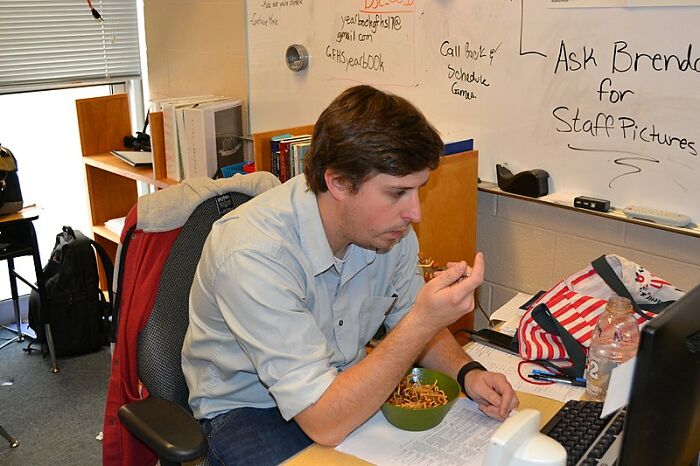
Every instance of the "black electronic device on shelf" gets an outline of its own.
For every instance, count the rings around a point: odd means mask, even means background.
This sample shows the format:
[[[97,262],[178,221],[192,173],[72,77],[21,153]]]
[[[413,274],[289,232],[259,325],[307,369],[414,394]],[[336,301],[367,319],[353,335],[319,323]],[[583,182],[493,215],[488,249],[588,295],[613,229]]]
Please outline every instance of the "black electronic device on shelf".
[[[142,151],[151,152],[151,142],[150,135],[146,133],[147,128],[149,123],[149,119],[150,111],[146,117],[143,129],[142,131],[137,131],[136,136],[128,135],[124,137],[123,142],[126,147],[134,151]]]
[[[502,165],[496,164],[498,187],[504,191],[529,197],[540,197],[549,194],[548,184],[549,174],[545,170],[539,169],[528,170],[513,174],[509,169]]]

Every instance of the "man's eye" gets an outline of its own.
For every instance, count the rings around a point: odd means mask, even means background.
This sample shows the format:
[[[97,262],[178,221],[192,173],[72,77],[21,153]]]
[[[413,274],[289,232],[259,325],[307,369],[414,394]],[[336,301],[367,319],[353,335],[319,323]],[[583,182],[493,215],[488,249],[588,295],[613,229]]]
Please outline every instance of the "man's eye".
[[[403,196],[406,192],[405,190],[401,190],[399,191],[395,191],[391,192],[391,196],[398,199],[399,198]]]

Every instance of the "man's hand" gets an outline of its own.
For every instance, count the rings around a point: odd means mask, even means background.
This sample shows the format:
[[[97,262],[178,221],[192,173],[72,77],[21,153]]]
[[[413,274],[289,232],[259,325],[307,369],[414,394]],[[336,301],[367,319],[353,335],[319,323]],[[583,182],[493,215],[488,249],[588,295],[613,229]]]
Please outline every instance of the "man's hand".
[[[478,404],[481,411],[490,417],[500,420],[505,420],[512,410],[519,406],[519,401],[512,387],[503,374],[481,370],[471,370],[465,377],[464,385],[469,396]]]
[[[416,299],[414,310],[425,320],[426,324],[438,329],[445,327],[452,323],[466,313],[473,311],[474,307],[474,290],[483,283],[484,271],[484,260],[482,252],[476,254],[473,267],[469,267],[465,261],[447,264],[447,269],[439,273],[422,288]]]

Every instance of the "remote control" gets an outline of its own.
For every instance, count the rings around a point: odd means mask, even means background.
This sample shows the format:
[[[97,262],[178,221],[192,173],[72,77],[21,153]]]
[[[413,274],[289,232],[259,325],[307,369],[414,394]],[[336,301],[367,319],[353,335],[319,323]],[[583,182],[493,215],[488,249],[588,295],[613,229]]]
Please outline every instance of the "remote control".
[[[623,209],[623,212],[629,217],[650,221],[661,224],[678,227],[683,227],[689,224],[691,220],[688,216],[672,212],[651,208],[632,205]]]

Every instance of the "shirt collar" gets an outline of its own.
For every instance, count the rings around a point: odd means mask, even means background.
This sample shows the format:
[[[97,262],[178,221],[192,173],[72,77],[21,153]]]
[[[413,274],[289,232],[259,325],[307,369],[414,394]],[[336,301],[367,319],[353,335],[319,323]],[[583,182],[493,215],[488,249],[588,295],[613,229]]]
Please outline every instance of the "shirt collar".
[[[307,187],[305,175],[300,175],[287,182],[296,184],[294,189],[293,200],[298,219],[300,240],[310,262],[315,276],[324,272],[335,265],[334,257],[326,236],[321,219],[316,195]],[[347,261],[343,269],[342,280],[345,281],[355,275],[362,269],[374,261],[377,253],[373,250],[369,250],[350,244],[346,254]]]

